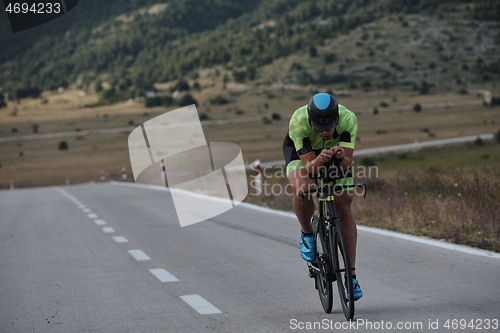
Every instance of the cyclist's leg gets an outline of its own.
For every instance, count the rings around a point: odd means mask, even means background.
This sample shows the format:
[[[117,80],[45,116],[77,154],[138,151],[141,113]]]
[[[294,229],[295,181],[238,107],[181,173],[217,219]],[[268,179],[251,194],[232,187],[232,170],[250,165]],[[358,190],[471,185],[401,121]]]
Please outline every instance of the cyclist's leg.
[[[353,190],[344,190],[344,191],[335,196],[335,206],[337,214],[340,219],[342,226],[345,235],[352,267],[356,268],[356,256],[357,234],[357,229],[355,221],[352,213],[351,206],[353,199],[354,194]],[[341,179],[337,180],[336,184],[352,184],[353,182],[351,177]],[[352,270],[353,274],[355,274],[355,270]]]
[[[292,206],[301,226],[303,232],[307,233],[312,232],[312,228],[310,224],[311,217],[313,216],[315,210],[315,206],[311,195],[306,195],[303,199],[298,194],[302,191],[308,191],[314,183],[308,176],[296,151],[292,141],[287,135],[285,138],[283,145],[283,149],[286,165],[286,171],[289,182],[291,184],[293,192]]]
[[[303,232],[307,233],[313,231],[311,226],[310,221],[314,213],[315,209],[314,201],[312,199],[312,195],[307,195],[303,198],[298,195],[301,191],[306,191],[312,189],[314,184],[312,180],[308,176],[304,168],[304,167],[292,170],[288,173],[288,179],[292,187],[293,193],[292,206],[301,226]]]

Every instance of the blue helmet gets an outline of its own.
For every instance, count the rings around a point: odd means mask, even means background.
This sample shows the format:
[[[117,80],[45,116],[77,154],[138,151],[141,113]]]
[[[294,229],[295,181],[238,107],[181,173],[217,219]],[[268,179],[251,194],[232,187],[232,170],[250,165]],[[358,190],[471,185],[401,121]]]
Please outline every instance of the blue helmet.
[[[309,118],[313,123],[320,125],[325,125],[333,123],[331,122],[337,123],[339,117],[338,104],[335,98],[329,94],[325,93],[318,93],[312,97],[309,101],[307,108]]]

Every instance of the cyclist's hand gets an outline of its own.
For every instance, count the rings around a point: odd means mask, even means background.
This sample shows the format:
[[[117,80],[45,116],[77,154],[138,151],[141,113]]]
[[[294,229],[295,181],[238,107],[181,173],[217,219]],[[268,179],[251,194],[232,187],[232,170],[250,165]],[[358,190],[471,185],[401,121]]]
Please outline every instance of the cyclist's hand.
[[[332,151],[333,157],[334,157],[339,160],[343,160],[343,159],[345,156],[345,152],[343,148],[338,146],[336,146],[329,149]]]
[[[318,156],[318,157],[322,163],[327,163],[331,161],[334,153],[333,152],[331,149],[323,149],[319,155]]]

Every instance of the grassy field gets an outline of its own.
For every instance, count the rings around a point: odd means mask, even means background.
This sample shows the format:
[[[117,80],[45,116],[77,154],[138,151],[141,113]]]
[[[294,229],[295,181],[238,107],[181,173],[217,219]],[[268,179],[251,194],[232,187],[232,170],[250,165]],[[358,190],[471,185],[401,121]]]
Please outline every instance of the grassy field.
[[[99,179],[101,170],[111,175],[119,175],[122,167],[130,168],[127,144],[128,133],[116,134],[79,136],[69,138],[0,143],[0,188],[8,188],[11,179],[17,187],[38,186],[63,184],[65,177],[69,176],[71,183],[80,183]],[[296,108],[305,104],[312,93],[286,90],[261,91],[257,89],[240,92],[229,91],[217,84],[194,94],[199,103],[198,112],[207,116],[209,120],[259,117],[257,121],[232,124],[203,126],[207,142],[233,142],[241,147],[245,161],[249,163],[258,158],[264,162],[282,159],[282,142],[288,126],[288,118]],[[62,93],[44,93],[43,99],[25,99],[0,110],[0,137],[5,137],[113,128],[134,127],[173,108],[145,108],[141,102],[125,102],[115,105],[90,108],[83,107],[96,101],[95,95],[81,96],[81,91],[69,90]],[[417,113],[412,110],[380,112],[377,116],[371,113],[358,113],[359,128],[356,149],[360,149],[404,143],[497,132],[499,127],[498,109],[480,105],[425,109]],[[387,95],[340,96],[338,101],[353,110],[367,108],[379,107],[382,102],[392,106],[466,101],[477,100],[478,96],[453,94],[416,96],[411,94]],[[224,105],[211,105],[208,101],[216,95],[223,95],[231,101]],[[273,112],[283,116],[282,121],[270,120]],[[68,150],[58,150],[60,141],[66,141]],[[199,79],[207,87],[211,81],[207,74],[205,80]],[[36,123],[37,133],[33,130]]]

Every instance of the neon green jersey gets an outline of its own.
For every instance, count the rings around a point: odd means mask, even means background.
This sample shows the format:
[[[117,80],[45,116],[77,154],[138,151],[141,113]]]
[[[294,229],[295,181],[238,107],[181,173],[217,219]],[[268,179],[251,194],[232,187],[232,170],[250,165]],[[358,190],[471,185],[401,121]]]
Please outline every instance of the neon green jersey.
[[[316,151],[335,146],[339,146],[354,149],[355,142],[358,126],[357,118],[355,114],[339,103],[339,119],[332,137],[330,140],[325,141],[313,127],[309,120],[307,109],[307,105],[296,110],[292,116],[289,123],[289,130],[288,134],[293,142],[298,155],[302,155],[310,151]]]

